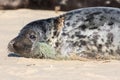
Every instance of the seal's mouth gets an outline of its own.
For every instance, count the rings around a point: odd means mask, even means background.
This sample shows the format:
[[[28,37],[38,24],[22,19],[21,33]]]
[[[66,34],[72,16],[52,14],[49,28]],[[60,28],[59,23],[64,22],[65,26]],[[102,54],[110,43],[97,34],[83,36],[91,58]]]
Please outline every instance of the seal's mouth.
[[[15,41],[10,41],[8,44],[8,54],[9,52],[8,56],[11,57],[21,57],[14,48],[13,46],[14,42]]]

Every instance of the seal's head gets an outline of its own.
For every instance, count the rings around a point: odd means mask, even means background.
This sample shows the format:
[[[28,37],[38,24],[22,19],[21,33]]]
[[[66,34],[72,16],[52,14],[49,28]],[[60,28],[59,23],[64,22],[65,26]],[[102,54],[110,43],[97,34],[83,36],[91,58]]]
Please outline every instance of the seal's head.
[[[30,23],[23,28],[20,32],[18,36],[9,42],[8,46],[8,50],[11,52],[19,54],[20,56],[29,57],[33,57],[32,54],[33,56],[33,51],[35,47],[34,45],[38,42],[45,42],[46,40],[46,27],[48,27],[47,24],[48,23],[43,20],[38,20],[40,21],[37,21]],[[38,56],[42,58],[44,56],[42,55],[40,56]]]

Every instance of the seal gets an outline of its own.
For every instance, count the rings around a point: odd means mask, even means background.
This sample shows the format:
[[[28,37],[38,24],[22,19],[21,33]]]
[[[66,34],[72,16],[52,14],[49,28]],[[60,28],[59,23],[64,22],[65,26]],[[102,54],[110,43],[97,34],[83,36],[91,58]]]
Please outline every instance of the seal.
[[[120,10],[119,8],[105,7],[91,7],[89,8],[83,8],[75,10],[73,10],[57,17],[56,17],[45,19],[34,21],[30,23],[23,27],[23,28],[18,35],[18,36],[9,42],[8,47],[9,51],[12,52],[19,54],[24,57],[30,57],[35,58],[39,56],[37,56],[36,56],[34,51],[38,50],[36,49],[39,47],[35,47],[35,44],[41,43],[45,43],[44,49],[47,45],[47,50],[49,47],[54,48],[56,53],[54,54],[55,56],[59,55],[65,58],[68,57],[66,58],[77,57],[75,58],[81,57],[91,59],[119,59],[120,57]],[[40,53],[39,58],[46,58],[45,56],[44,52],[45,52],[45,49],[44,51]],[[51,58],[52,57],[47,57],[47,58]],[[40,49],[40,48],[38,49],[39,51]]]

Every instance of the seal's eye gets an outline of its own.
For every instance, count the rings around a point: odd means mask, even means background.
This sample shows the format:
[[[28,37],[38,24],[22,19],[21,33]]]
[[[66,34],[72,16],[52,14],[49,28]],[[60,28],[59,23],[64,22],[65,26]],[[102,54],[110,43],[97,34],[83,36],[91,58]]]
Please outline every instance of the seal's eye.
[[[30,35],[29,38],[33,40],[37,39],[36,38],[36,36],[34,35]]]

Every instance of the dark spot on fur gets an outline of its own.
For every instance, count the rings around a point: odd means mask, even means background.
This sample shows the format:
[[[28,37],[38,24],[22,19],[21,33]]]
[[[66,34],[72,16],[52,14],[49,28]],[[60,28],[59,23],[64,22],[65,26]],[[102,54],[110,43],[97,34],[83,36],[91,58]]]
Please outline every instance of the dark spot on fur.
[[[102,48],[102,44],[99,44],[98,47],[101,48]]]
[[[106,41],[105,45],[108,49],[109,47],[109,45]]]
[[[83,25],[78,26],[81,28],[81,30],[85,30],[87,27],[87,26],[83,24]]]
[[[104,39],[101,39],[102,42],[104,42]]]
[[[79,32],[75,32],[75,36],[81,38],[85,38],[87,36],[85,35],[81,35],[81,33]]]
[[[54,36],[51,37],[54,38]]]
[[[94,19],[94,17],[92,16],[85,16],[88,18],[84,20],[86,21],[90,21]]]
[[[75,32],[75,35],[80,35],[82,33],[80,32]]]
[[[120,11],[117,11],[117,14],[120,14]]]
[[[92,21],[94,19],[94,15],[98,15],[102,13],[100,12],[95,12],[86,16],[87,19],[84,21]]]
[[[120,47],[118,45],[116,52],[117,53],[120,55]]]
[[[80,40],[81,44],[82,45],[86,45],[87,44],[86,41],[82,40]]]
[[[117,20],[113,17],[111,17],[111,20]]]
[[[93,39],[98,40],[99,38],[101,36],[96,33],[94,33],[95,35],[94,34]]]
[[[77,46],[82,47],[81,42],[79,41],[74,42],[75,41],[71,41],[71,43],[73,43],[73,46]]]
[[[110,51],[106,50],[106,54],[107,53]]]
[[[64,15],[67,21],[68,20],[69,20],[73,17],[70,15],[73,15],[73,13],[69,13],[65,14],[70,16],[66,16]]]
[[[68,35],[69,34],[63,33],[61,34],[64,36]]]
[[[56,35],[57,33],[57,31],[55,31],[54,30],[53,35]]]
[[[75,32],[75,36],[79,36],[81,33],[82,32]]]
[[[92,14],[90,15],[98,15],[102,13],[103,12],[96,12]]]
[[[99,27],[90,27],[92,28],[88,28],[91,29],[97,29]]]
[[[49,39],[47,40],[48,44],[51,40]]]
[[[98,28],[98,32],[99,31],[102,29]]]
[[[82,12],[80,11],[76,11],[73,13],[76,13],[80,14]]]
[[[110,49],[110,54],[113,55],[113,51],[114,50]]]
[[[113,33],[108,33],[107,36],[107,41],[110,45],[113,41],[113,37],[114,39]]]
[[[61,44],[58,42],[55,43],[56,47],[57,47]]]
[[[99,20],[102,21],[106,19],[106,17],[105,16],[101,16]]]
[[[73,35],[71,36],[72,40],[75,36]]]
[[[89,39],[90,37],[91,36],[86,37]]]
[[[83,38],[87,37],[85,36],[87,35],[76,35],[76,37]]]
[[[72,26],[73,27],[77,24],[75,23],[73,23]]]
[[[69,28],[70,24],[68,21],[66,24]]]
[[[98,51],[100,51],[101,53],[102,45],[103,44],[99,44],[98,47]]]
[[[108,25],[110,25],[110,26],[114,24],[113,22],[109,22]]]
[[[54,31],[53,34],[54,36],[58,37],[59,33],[56,31]]]

